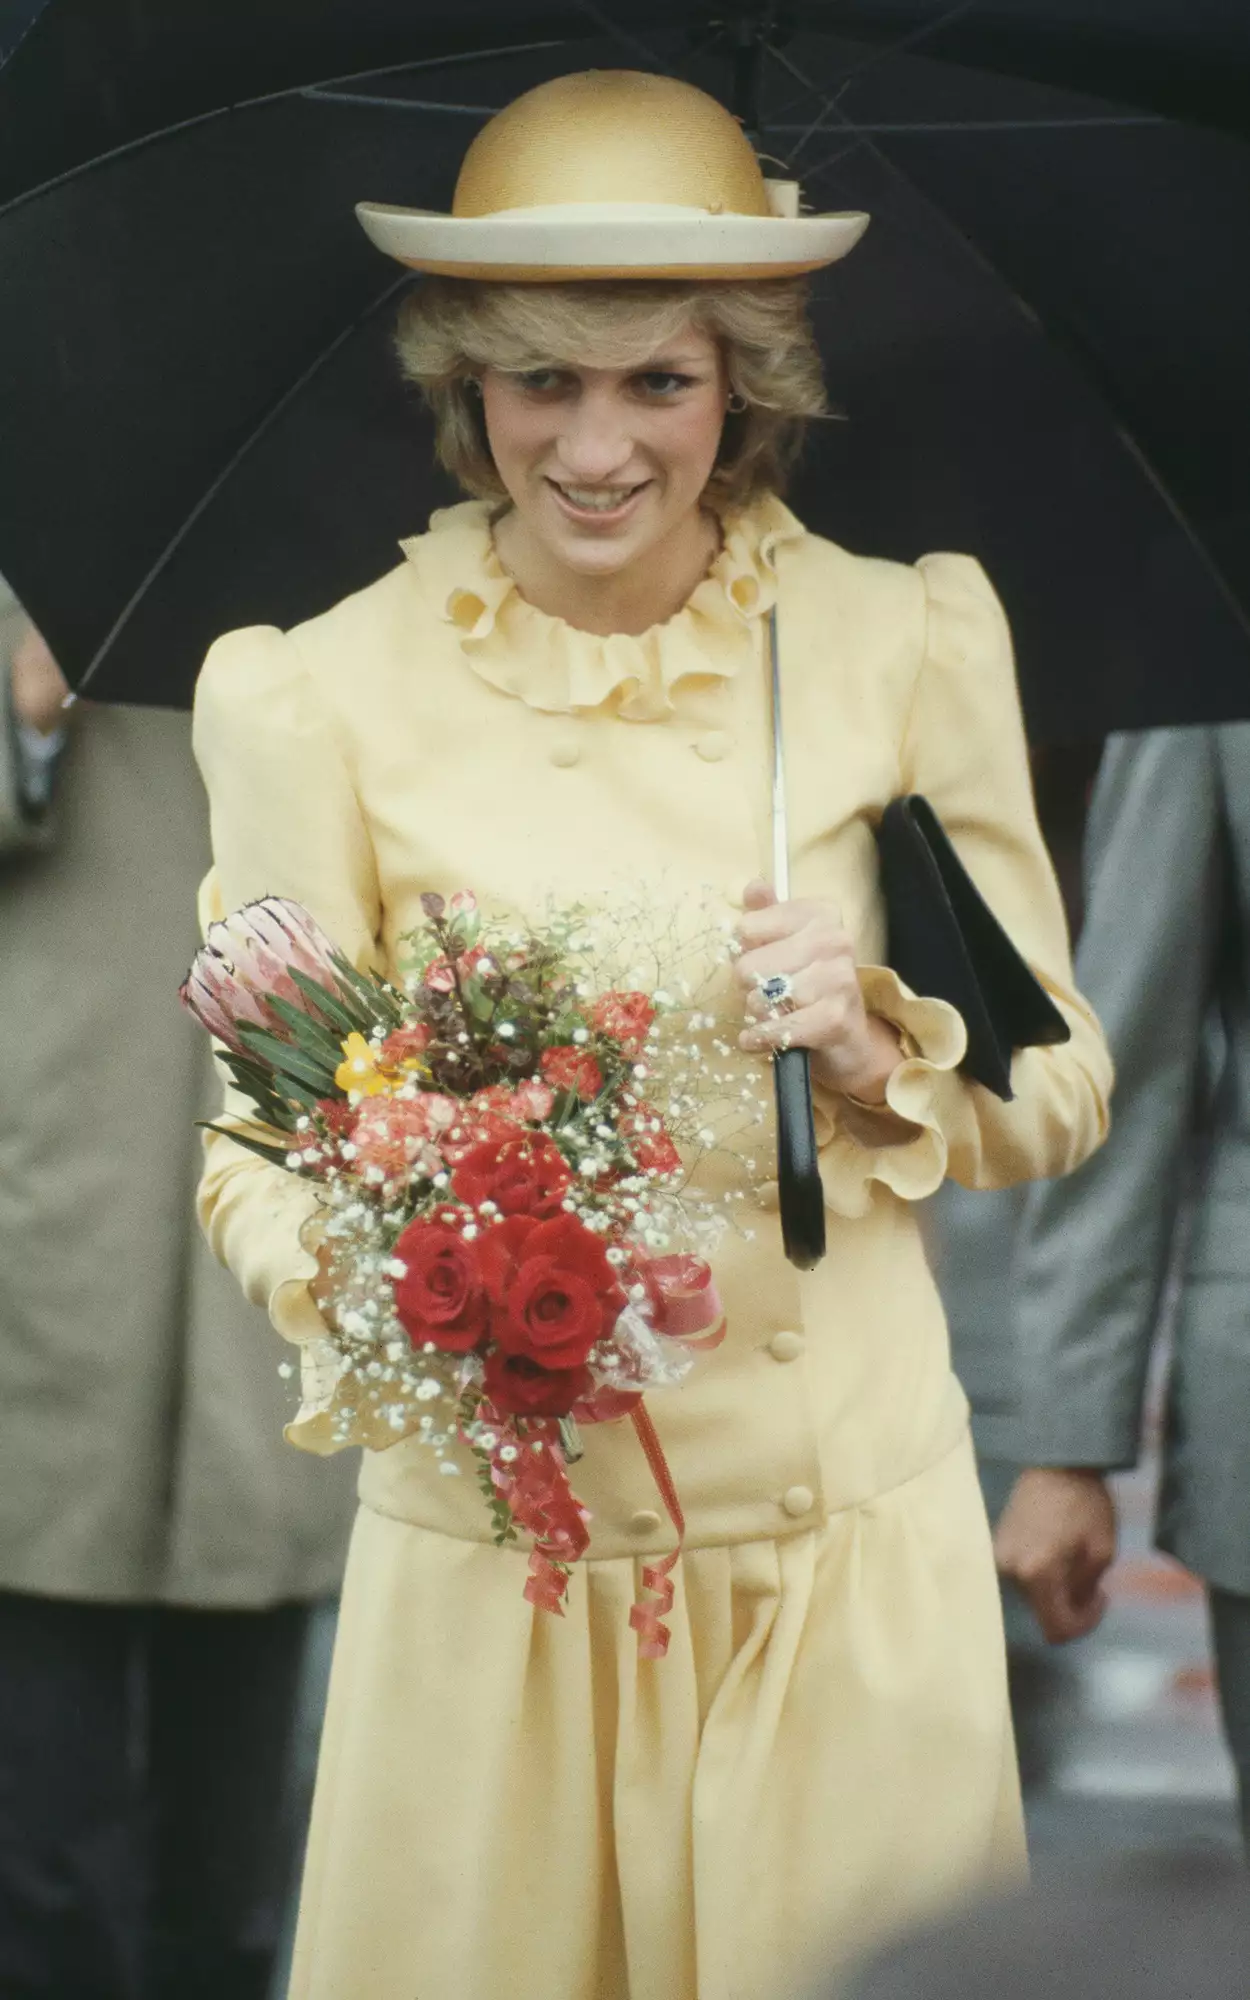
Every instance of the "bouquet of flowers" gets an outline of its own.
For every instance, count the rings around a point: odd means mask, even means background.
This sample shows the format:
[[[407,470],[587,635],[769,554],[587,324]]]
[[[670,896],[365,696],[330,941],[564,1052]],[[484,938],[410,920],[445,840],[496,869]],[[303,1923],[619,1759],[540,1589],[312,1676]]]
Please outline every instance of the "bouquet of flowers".
[[[298,904],[268,897],[213,926],[180,992],[184,1005],[221,1045],[221,1060],[256,1117],[211,1129],[318,1186],[319,1294],[342,1385],[339,1442],[353,1442],[365,1414],[372,1435],[421,1435],[451,1473],[462,1445],[474,1455],[498,1542],[532,1537],[526,1595],[537,1606],[560,1612],[571,1567],[588,1547],[588,1519],[567,1478],[581,1450],[579,1426],[626,1417],[633,1423],[678,1536],[673,1554],[643,1571],[648,1598],[630,1613],[645,1656],[664,1654],[682,1511],[642,1396],[679,1382],[725,1326],[705,1255],[725,1219],[691,1194],[677,1139],[696,1156],[716,1139],[701,1120],[723,1040],[660,1043],[659,1019],[690,1005],[684,993],[594,984],[584,911],[557,912],[540,932],[487,924],[470,893],[422,896],[425,924],[404,941],[397,981],[357,971]],[[690,1028],[714,1032],[714,1018],[692,1014]]]

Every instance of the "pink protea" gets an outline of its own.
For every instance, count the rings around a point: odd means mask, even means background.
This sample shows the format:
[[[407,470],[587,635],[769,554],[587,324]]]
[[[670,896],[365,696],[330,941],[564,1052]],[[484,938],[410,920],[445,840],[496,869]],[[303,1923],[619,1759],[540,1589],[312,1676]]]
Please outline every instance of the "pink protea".
[[[242,1024],[273,1029],[276,1024],[264,1002],[276,996],[307,1012],[313,1011],[290,974],[292,967],[331,990],[335,987],[334,946],[309,913],[296,902],[270,897],[250,903],[208,928],[205,944],[197,954],[179,995],[183,1005],[214,1036],[239,1054],[244,1050],[237,1030]]]

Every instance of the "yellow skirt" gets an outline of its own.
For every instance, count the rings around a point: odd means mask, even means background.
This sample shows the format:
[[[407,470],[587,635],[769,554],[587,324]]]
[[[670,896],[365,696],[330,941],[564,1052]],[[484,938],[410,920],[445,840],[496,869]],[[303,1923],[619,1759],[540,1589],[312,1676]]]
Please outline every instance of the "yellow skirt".
[[[996,1579],[971,1448],[967,1443],[908,1484],[794,1539],[690,1550],[681,1563],[667,1659],[640,1663],[627,1617],[640,1583],[632,1559],[588,1561],[574,1570],[564,1619],[533,1611],[523,1598],[524,1561],[513,1552],[442,1536],[361,1508],[348,1567],[310,1835],[290,2000],[792,2000],[805,1982],[914,1916],[1023,1867],[1024,1851]]]

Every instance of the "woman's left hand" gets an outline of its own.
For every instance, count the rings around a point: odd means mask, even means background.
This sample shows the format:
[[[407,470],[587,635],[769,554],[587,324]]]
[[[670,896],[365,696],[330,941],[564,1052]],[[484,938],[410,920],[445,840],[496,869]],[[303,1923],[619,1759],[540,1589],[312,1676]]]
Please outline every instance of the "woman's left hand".
[[[888,1023],[866,1012],[860,990],[853,947],[835,904],[821,900],[777,901],[769,885],[756,880],[744,892],[745,913],[736,932],[742,949],[733,966],[752,1020],[739,1039],[743,1050],[763,1051],[796,1046],[812,1050],[814,1077],[826,1086],[867,1103],[884,1103],[886,1082],[902,1057],[897,1033]],[[760,992],[760,981],[782,973],[792,983],[789,1012],[776,1012]]]

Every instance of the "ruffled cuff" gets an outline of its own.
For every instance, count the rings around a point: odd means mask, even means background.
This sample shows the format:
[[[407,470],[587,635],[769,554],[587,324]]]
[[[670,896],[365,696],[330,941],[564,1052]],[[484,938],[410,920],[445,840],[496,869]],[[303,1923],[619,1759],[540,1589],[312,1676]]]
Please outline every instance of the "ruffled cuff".
[[[859,981],[866,1010],[900,1029],[912,1053],[905,1053],[886,1083],[885,1107],[914,1130],[914,1137],[888,1136],[874,1142],[871,1112],[857,1111],[836,1093],[816,1084],[813,1091],[816,1132],[827,1205],[837,1213],[853,1220],[869,1212],[874,1182],[880,1182],[904,1200],[922,1200],[936,1191],[946,1174],[948,1148],[939,1113],[943,1077],[955,1072],[968,1046],[965,1025],[959,1012],[945,1001],[916,996],[888,967],[860,966]]]

